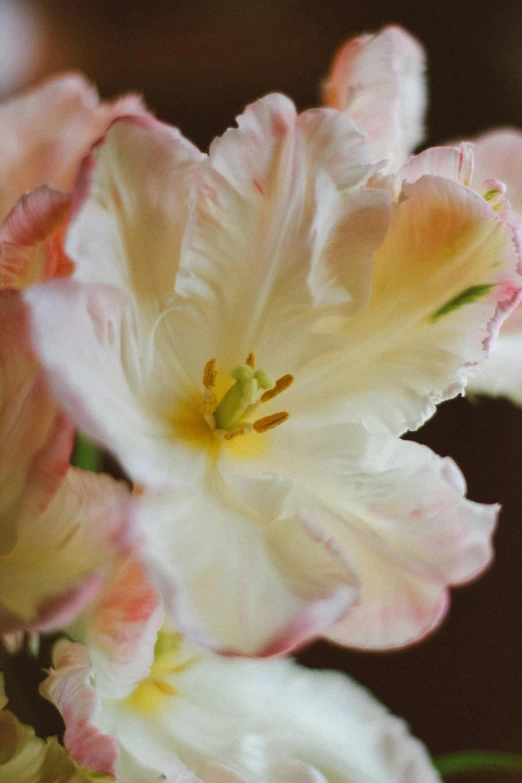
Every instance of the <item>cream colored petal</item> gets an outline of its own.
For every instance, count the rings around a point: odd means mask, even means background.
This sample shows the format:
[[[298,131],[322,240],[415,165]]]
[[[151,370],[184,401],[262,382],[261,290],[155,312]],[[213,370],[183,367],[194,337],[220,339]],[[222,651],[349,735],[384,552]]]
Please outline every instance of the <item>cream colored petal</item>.
[[[474,149],[475,165],[472,184],[476,188],[480,187],[483,182],[492,178],[499,180],[507,186],[507,196],[514,210],[522,216],[522,134],[519,130],[507,128],[503,129],[493,130],[474,139]]]
[[[215,474],[207,484],[161,494],[145,494],[137,499],[136,515],[138,527],[149,530],[144,556],[150,574],[182,629],[203,643],[220,650],[251,654],[272,654],[286,651],[312,637],[340,617],[356,596],[356,585],[349,564],[334,550],[317,522],[311,525],[293,497],[291,484],[273,478],[254,481],[240,497]]]
[[[488,361],[476,368],[469,376],[467,387],[471,393],[493,397],[505,398],[518,406],[522,406],[522,333],[511,333],[507,331],[500,334],[495,352]]]
[[[408,33],[399,27],[391,26],[374,35],[364,35],[349,40],[339,50],[324,88],[324,103],[346,112],[352,121],[365,133],[367,142],[376,159],[390,159],[389,169],[396,170],[409,157],[424,136],[424,118],[426,105],[425,68],[425,54],[420,44]]]
[[[173,752],[205,783],[279,783],[284,780],[294,783],[322,783],[331,779],[343,783],[365,783],[369,781],[396,781],[400,783],[430,783],[439,779],[422,744],[410,735],[404,722],[392,716],[364,689],[341,673],[307,670],[288,660],[245,660],[200,654],[193,663],[170,677],[177,690],[171,708],[159,715],[138,715],[123,707],[107,717],[109,728],[118,734],[121,745],[133,751],[138,735],[148,739],[139,746],[140,761],[153,767],[167,751]]]
[[[359,304],[367,295],[373,250],[381,240],[387,209],[385,193],[373,195],[375,212],[380,210],[372,240],[359,237],[355,216],[357,199],[344,206],[342,195],[363,183],[372,171],[361,137],[346,118],[331,110],[313,110],[298,116],[292,102],[280,95],[271,95],[249,106],[238,119],[238,129],[231,129],[212,143],[208,160],[201,167],[194,217],[186,243],[176,287],[182,299],[176,304],[185,311],[175,333],[179,351],[193,378],[199,377],[204,362],[212,356],[227,373],[253,350],[261,365],[277,375],[288,371],[288,356],[293,353],[296,333],[304,344],[303,333],[315,318],[308,278],[311,265],[326,269],[312,273],[312,285],[322,277],[315,303],[326,302],[324,278],[333,277],[334,299],[353,300]],[[362,234],[371,234],[367,220],[370,196],[360,198]],[[343,258],[338,252],[344,239],[355,240],[353,267],[349,242]],[[332,240],[335,245],[335,261],[329,247]]]
[[[385,241],[376,254],[372,298],[366,310],[352,318],[331,323],[326,320],[321,329],[326,333],[334,330],[347,341],[337,360],[326,357],[294,384],[295,410],[302,416],[336,416],[363,423],[370,429],[386,429],[396,434],[416,428],[433,413],[438,402],[461,392],[465,387],[467,369],[489,357],[500,324],[517,302],[522,279],[519,273],[519,251],[514,230],[500,219],[481,197],[463,186],[441,178],[426,176],[413,184],[405,185],[402,198],[393,208],[391,226]]]
[[[427,448],[383,435],[372,435],[358,425],[324,424],[320,427],[306,426],[292,418],[281,427],[263,436],[268,439],[260,459],[231,449],[222,460],[222,472],[235,489],[247,492],[250,483],[261,471],[279,474],[297,481],[310,524],[319,524],[329,537],[330,548],[350,562],[360,583],[359,599],[326,635],[347,646],[379,648],[402,646],[419,639],[439,623],[448,606],[448,587],[476,578],[492,559],[491,539],[498,508],[474,503],[465,499],[465,482],[452,460],[439,458]]]
[[[148,115],[121,119],[114,123],[107,133],[104,142],[95,146],[83,163],[76,182],[74,195],[75,211],[65,248],[76,266],[75,279],[89,283],[108,283],[122,288],[135,298],[139,317],[138,326],[144,329],[144,340],[161,310],[169,304],[173,292],[197,169],[204,156],[175,129],[163,124]]]
[[[129,531],[127,507],[129,496],[126,486],[107,476],[94,474],[71,468],[54,496],[43,512],[38,513],[38,508],[31,495],[32,487],[28,487],[22,508],[16,521],[17,541],[13,548],[0,559],[0,603],[15,619],[15,627],[34,627],[42,629],[55,629],[68,623],[92,600],[117,553],[128,548],[133,540]]]
[[[169,419],[165,408],[170,400],[173,418],[180,395],[178,367],[173,362],[168,386],[164,386],[168,377],[167,369],[160,364],[154,366],[153,372],[162,372],[159,383],[148,376],[146,363],[142,363],[137,342],[132,300],[122,290],[111,286],[82,285],[70,279],[37,286],[26,292],[25,297],[32,311],[32,331],[35,347],[47,369],[47,376],[54,393],[81,430],[116,454],[134,481],[157,486],[175,479],[177,466],[187,462],[187,469],[204,458],[204,453],[189,447],[180,455],[175,440],[175,422]]]

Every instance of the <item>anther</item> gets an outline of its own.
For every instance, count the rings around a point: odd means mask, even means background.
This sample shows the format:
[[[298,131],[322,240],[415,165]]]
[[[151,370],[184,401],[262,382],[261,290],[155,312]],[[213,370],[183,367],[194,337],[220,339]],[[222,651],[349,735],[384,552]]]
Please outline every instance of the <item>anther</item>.
[[[157,688],[167,695],[175,696],[178,692],[177,689],[170,685],[162,679],[155,677],[151,677],[151,680]]]
[[[224,436],[223,436],[225,440],[229,441],[238,436],[245,434],[245,429],[243,428],[239,428],[228,431]]]
[[[289,412],[278,412],[254,421],[253,426],[252,424],[254,430],[259,433],[263,433],[284,423],[289,417]]]
[[[246,364],[252,368],[253,369],[255,369],[255,354],[251,352],[250,352],[246,360]]]
[[[216,367],[216,359],[211,359],[205,364],[203,376],[203,384],[207,389],[211,389],[215,384],[217,374]]]
[[[261,397],[260,401],[264,403],[272,399],[284,391],[292,384],[294,380],[294,376],[290,374],[286,374],[277,380],[274,388],[265,392]]]

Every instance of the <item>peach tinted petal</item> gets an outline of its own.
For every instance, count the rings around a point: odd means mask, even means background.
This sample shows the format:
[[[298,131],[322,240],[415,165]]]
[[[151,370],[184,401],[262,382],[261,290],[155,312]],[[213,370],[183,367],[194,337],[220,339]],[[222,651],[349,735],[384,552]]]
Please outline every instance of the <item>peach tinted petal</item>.
[[[425,56],[422,47],[410,34],[398,27],[388,27],[375,35],[365,35],[349,40],[338,52],[324,88],[324,103],[345,112],[355,124],[365,135],[367,142],[376,159],[392,160],[391,168],[396,170],[410,155],[423,138],[426,95],[424,72],[425,68]]]
[[[42,186],[22,197],[12,210],[0,228],[0,288],[25,288],[34,283],[53,278],[67,276],[72,272],[73,266],[63,250],[64,233],[70,213],[71,195],[53,190],[46,186]]]
[[[61,639],[55,646],[53,654],[53,663],[54,667],[40,687],[42,695],[57,706],[64,720],[66,728],[64,738],[64,744],[68,752],[77,764],[93,772],[116,777],[116,764],[119,753],[117,740],[97,729],[94,721],[101,711],[101,698],[91,683],[92,672],[86,648]]]
[[[0,127],[2,135],[2,145],[0,153],[0,165],[2,172],[2,182],[0,186],[0,220],[5,217],[23,194],[44,184],[62,190],[71,190],[79,164],[91,144],[102,135],[116,116],[144,111],[142,104],[134,95],[113,103],[100,103],[95,90],[81,75],[67,74],[53,78],[28,92],[0,105]]]

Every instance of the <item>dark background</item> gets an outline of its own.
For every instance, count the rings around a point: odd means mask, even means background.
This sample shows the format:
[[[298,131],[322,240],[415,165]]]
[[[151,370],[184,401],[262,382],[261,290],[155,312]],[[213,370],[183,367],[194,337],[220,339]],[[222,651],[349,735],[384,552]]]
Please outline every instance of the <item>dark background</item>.
[[[423,3],[383,0],[213,0],[141,0],[63,0],[36,0],[26,8],[33,11],[31,57],[27,43],[22,46],[19,82],[28,83],[54,71],[75,68],[85,71],[106,98],[130,89],[143,92],[149,106],[160,118],[175,124],[205,150],[213,136],[223,132],[247,103],[274,89],[287,93],[303,109],[320,103],[320,86],[336,48],[349,36],[394,22],[405,26],[425,44],[429,59],[430,108],[428,118],[429,144],[472,135],[496,124],[522,125],[522,2],[427,0]],[[433,753],[475,748],[522,752],[522,579],[521,575],[522,551],[522,412],[501,401],[471,401],[461,399],[443,405],[436,417],[416,437],[442,454],[454,457],[468,479],[471,499],[504,504],[496,540],[497,560],[488,574],[472,586],[456,590],[449,617],[437,633],[417,647],[385,655],[353,652],[316,643],[298,656],[306,665],[342,668],[367,686],[397,714],[404,716]],[[466,778],[472,781],[501,779],[500,773],[482,777],[475,773]],[[4,93],[13,88],[15,80],[4,79]]]

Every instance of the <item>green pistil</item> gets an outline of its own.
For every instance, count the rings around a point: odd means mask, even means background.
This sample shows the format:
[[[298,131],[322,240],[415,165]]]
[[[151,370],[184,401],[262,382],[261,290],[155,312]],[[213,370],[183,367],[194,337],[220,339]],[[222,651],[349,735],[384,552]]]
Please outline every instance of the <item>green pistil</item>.
[[[230,375],[236,380],[235,384],[228,390],[219,404],[214,414],[217,429],[229,430],[241,419],[248,407],[257,403],[262,393],[275,388],[275,382],[271,375],[262,370],[255,370],[247,364],[243,364],[236,367]]]

